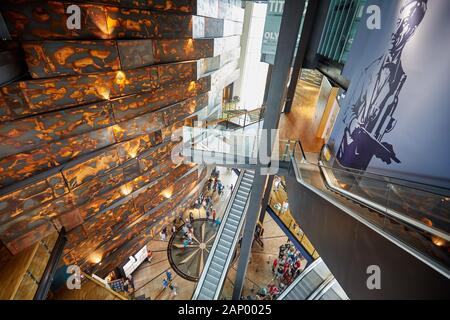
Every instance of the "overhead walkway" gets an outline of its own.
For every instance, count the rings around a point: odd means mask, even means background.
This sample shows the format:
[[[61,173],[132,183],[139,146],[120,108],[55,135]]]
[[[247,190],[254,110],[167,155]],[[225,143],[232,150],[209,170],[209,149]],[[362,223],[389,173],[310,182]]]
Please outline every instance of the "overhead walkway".
[[[242,170],[237,181],[225,212],[219,229],[205,265],[193,296],[193,300],[213,300],[218,298],[227,272],[232,260],[233,254],[239,239],[247,208],[254,176],[254,172],[246,170]]]
[[[305,154],[299,142],[293,152],[291,173],[287,178],[287,187],[290,205],[295,218],[323,258],[334,275],[351,299],[394,298],[448,298],[450,294],[449,225],[449,190],[434,186],[420,185],[414,182],[342,168],[325,147],[320,154]],[[367,285],[367,268],[374,265],[380,268],[382,277],[382,290],[370,290]]]
[[[347,296],[340,286],[339,284],[321,258],[318,258],[305,269],[283,293],[279,296],[277,300],[348,300]]]
[[[259,143],[261,136],[261,126],[254,124],[242,130],[231,130],[207,129],[200,127],[184,127],[182,136],[183,140],[183,147],[180,154],[187,161],[198,164],[211,165],[215,165],[234,168],[254,170],[259,156],[261,161],[272,164],[272,167],[277,166],[282,170],[286,170],[290,165],[289,141],[276,141],[275,148],[271,158],[263,157],[267,153],[265,149],[260,150]]]

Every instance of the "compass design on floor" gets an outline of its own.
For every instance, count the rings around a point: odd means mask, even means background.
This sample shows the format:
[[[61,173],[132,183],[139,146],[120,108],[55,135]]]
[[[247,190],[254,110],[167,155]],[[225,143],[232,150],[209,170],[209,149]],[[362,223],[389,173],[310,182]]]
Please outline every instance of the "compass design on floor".
[[[167,250],[169,263],[176,273],[188,280],[197,282],[202,272],[212,246],[218,229],[212,220],[202,219],[198,219],[193,221],[192,225],[193,229],[192,243],[185,247],[183,243],[184,241],[182,226],[171,236]]]

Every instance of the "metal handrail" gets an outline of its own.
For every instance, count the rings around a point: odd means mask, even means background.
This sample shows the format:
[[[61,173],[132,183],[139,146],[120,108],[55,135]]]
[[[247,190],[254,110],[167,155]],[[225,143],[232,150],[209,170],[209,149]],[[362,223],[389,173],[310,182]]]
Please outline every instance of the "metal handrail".
[[[421,230],[446,240],[450,242],[450,235],[430,226],[424,224],[424,223],[409,217],[401,213],[381,205],[338,187],[334,185],[324,168],[333,171],[342,171],[340,172],[352,173],[340,169],[324,166],[321,160],[316,164],[309,162],[306,158],[300,141],[298,141],[303,157],[302,162],[311,165],[319,167],[326,183],[327,188],[339,193],[345,197],[364,205],[369,208],[398,220],[400,220],[405,223]],[[377,180],[367,176],[356,174],[359,176],[366,178],[366,179],[380,181],[389,184],[394,184],[392,182]],[[435,193],[428,191],[418,189],[408,186],[400,185],[403,187],[429,193],[436,195]],[[295,151],[294,153],[294,159],[295,157]]]
[[[237,229],[236,231],[236,235],[237,235],[233,240],[233,242],[231,248],[235,248],[238,242],[241,235],[242,227],[245,219],[244,216],[246,212],[248,209],[249,203],[248,199],[247,199],[245,207],[243,211],[243,216],[242,216]],[[229,266],[234,255],[230,252],[228,256],[226,261],[225,266]],[[226,271],[222,273],[219,283],[223,283],[228,272],[228,270],[226,270]],[[221,291],[222,290],[217,290],[215,294],[214,299],[215,300],[217,299]]]
[[[342,172],[349,173],[361,177],[368,178],[382,182],[388,182],[392,184],[420,191],[431,193],[437,195],[446,197],[450,197],[450,188],[428,184],[406,179],[389,176],[371,172],[367,171],[360,170],[343,166],[336,158],[335,160],[341,168],[337,168],[328,166],[324,164],[321,164],[322,167],[332,170],[336,170]],[[328,145],[324,144],[319,154],[322,160],[324,156],[324,151],[327,146]],[[425,188],[441,189],[444,193],[437,193]],[[302,147],[300,141],[297,141],[302,149],[302,153],[306,161],[310,163],[307,159],[305,155]],[[410,185],[406,185],[406,183],[411,184],[419,186],[416,187]],[[422,189],[420,186],[423,186]]]
[[[296,178],[298,182],[319,195],[345,212],[392,242],[446,277],[450,279],[450,273],[447,268],[433,259],[431,259],[419,250],[416,249],[408,243],[403,240],[396,237],[385,231],[379,226],[368,220],[356,212],[346,207],[339,201],[326,194],[321,190],[305,181],[301,178],[300,168],[297,163],[295,149],[292,156]],[[433,234],[433,230],[429,230],[428,226],[413,221],[412,226],[410,221],[405,221],[405,216],[398,213],[399,216],[392,216],[393,210],[380,210],[373,207],[367,203],[367,199],[362,198],[358,199],[348,194],[344,194],[339,190],[334,188],[329,185],[329,181],[326,181],[326,174],[324,178],[324,183],[326,187],[348,199],[364,205],[366,207],[382,214],[389,219],[401,220],[406,224],[428,233]],[[314,166],[319,168],[321,173],[323,173],[322,169],[319,164],[314,164],[307,161],[304,157],[304,152],[302,154],[302,158],[300,162]],[[303,151],[299,140],[297,145]]]
[[[224,212],[220,225],[219,229],[217,233],[206,262],[201,275],[198,281],[196,289],[192,297],[193,300],[197,299],[198,296],[203,286],[208,269],[212,262],[213,256],[213,252],[217,246],[220,238],[219,234],[220,235],[225,227],[225,222],[230,214],[231,208],[242,180],[245,172],[245,170],[241,170],[240,174],[237,180],[229,201]]]

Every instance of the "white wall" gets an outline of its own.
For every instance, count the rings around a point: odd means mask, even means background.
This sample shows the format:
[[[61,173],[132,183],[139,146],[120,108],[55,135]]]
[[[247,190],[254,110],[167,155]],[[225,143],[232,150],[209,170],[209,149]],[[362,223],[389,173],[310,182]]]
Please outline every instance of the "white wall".
[[[263,35],[267,4],[259,4],[247,2],[245,12],[244,28],[241,40],[240,75],[240,79],[235,83],[234,90],[234,96],[239,96],[240,100],[239,107],[247,109],[253,109],[258,108],[262,105],[264,94],[268,69],[268,64],[260,62],[261,54],[261,47]]]

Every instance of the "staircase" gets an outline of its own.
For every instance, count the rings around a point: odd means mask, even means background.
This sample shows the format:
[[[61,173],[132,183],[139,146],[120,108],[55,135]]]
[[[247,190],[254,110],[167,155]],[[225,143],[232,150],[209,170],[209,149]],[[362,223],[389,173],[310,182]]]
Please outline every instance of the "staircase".
[[[218,298],[221,289],[230,265],[236,245],[240,237],[240,232],[243,224],[254,177],[254,172],[246,170],[242,170],[232,194],[213,245],[193,296],[193,300],[213,300]]]

